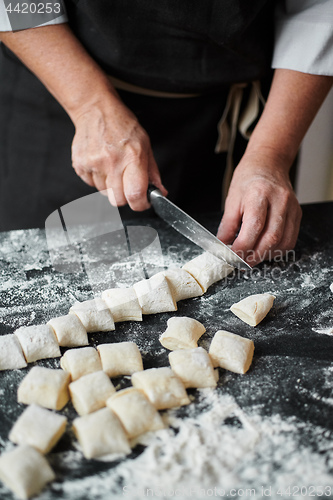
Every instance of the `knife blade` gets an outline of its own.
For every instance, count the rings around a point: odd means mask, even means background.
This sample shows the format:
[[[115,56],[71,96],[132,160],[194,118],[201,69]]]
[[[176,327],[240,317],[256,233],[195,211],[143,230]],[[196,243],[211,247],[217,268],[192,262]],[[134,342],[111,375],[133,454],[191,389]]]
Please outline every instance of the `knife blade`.
[[[181,234],[183,235],[206,251],[225,261],[229,264],[240,269],[251,269],[251,267],[226,245],[217,238],[209,231],[169,200],[163,196],[160,190],[153,185],[149,185],[148,192],[148,199],[157,215]]]

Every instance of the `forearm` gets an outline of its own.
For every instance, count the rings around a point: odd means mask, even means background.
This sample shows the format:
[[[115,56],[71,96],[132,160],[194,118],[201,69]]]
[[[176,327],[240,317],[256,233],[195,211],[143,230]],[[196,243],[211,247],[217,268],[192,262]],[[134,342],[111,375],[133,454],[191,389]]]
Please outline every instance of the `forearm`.
[[[67,24],[57,25],[30,29],[17,32],[0,32],[0,39],[42,82],[63,107],[73,120],[88,107],[103,99],[107,94],[110,98],[117,95],[100,67],[96,64],[73,34]]]
[[[247,154],[255,154],[259,152],[279,159],[286,169],[289,169],[297,153],[302,140],[321,105],[333,84],[333,77],[312,75],[290,70],[277,69],[275,73],[267,102],[263,113],[250,139],[247,150]]]

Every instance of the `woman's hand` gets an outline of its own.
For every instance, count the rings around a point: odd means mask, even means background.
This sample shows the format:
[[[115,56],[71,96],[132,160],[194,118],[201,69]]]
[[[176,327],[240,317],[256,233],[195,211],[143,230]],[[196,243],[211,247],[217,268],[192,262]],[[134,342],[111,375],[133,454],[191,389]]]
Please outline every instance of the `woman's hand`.
[[[149,181],[160,189],[164,195],[168,194],[161,182],[160,175],[151,149],[149,137],[130,110],[124,105],[116,95],[110,93],[81,113],[75,116],[74,120],[76,131],[72,146],[72,161],[75,171],[85,182],[101,191],[109,189],[108,196],[112,205],[119,206],[127,204],[134,210],[139,211],[149,208],[149,203],[147,199],[147,189]]]
[[[225,211],[217,236],[226,243],[232,243],[232,249],[252,265],[281,254],[294,248],[300,227],[301,211],[289,180],[289,171],[304,136],[310,124],[332,85],[333,77],[312,75],[285,69],[276,69],[265,108],[252,134],[246,151],[241,161],[235,170],[226,201]]]
[[[224,214],[217,235],[219,239],[228,244],[232,244],[232,250],[237,253],[252,266],[262,261],[283,255],[286,251],[294,248],[299,230],[302,212],[292,188],[288,175],[284,168],[280,168],[279,162],[266,155],[252,154],[245,155],[235,170],[226,201]]]
[[[100,190],[112,188],[109,192],[110,202],[115,205],[129,204],[133,210],[143,210],[149,207],[147,196],[148,181],[152,182],[166,195],[166,191],[161,183],[160,176],[151,149],[149,139],[135,117],[122,102],[114,88],[110,84],[109,79],[76,38],[67,23],[12,32],[0,33],[0,38],[44,84],[66,111],[72,120],[76,128],[72,149],[73,165],[78,175],[88,184]]]

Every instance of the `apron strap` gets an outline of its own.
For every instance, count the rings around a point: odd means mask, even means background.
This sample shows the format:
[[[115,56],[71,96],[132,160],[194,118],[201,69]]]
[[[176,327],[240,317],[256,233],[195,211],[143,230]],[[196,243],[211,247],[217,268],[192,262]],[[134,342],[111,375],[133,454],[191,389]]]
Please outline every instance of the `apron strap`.
[[[249,85],[246,83],[235,84],[231,86],[223,114],[217,126],[218,132],[218,139],[215,148],[215,153],[227,152],[226,167],[222,187],[222,209],[223,209],[234,170],[233,159],[233,154],[237,131],[238,130],[244,138],[248,140],[251,135],[251,127],[259,115],[260,101],[264,107],[265,101],[261,92],[259,81],[254,81],[251,87],[248,100],[241,114],[240,111],[244,90]]]

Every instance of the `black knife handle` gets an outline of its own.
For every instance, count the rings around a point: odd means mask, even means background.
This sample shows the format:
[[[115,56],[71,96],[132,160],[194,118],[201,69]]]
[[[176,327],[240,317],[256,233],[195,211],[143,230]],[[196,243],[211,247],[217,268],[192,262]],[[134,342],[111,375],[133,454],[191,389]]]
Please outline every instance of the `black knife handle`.
[[[153,184],[149,184],[148,186],[147,195],[148,201],[151,202],[151,196],[152,192],[157,191],[161,196],[161,193],[159,189],[154,185]]]

